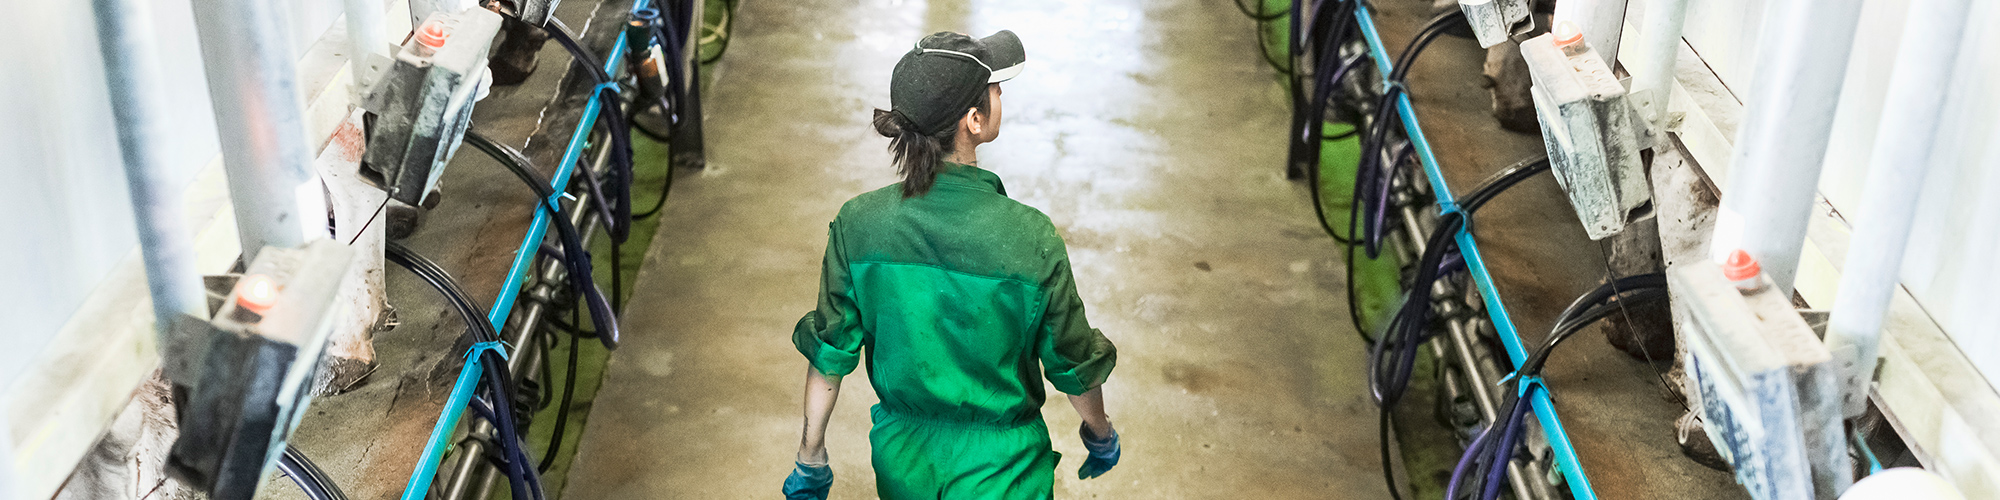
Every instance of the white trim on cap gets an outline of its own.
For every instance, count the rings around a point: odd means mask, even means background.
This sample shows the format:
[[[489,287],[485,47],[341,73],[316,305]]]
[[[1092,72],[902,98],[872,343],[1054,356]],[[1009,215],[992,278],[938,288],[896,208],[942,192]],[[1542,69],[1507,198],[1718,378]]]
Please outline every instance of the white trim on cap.
[[[960,56],[973,61],[989,71],[989,73],[994,73],[993,68],[974,55],[962,52],[943,49],[924,48],[918,45],[917,49],[924,53],[941,53]]]
[[[1011,79],[1021,73],[1025,65],[1025,61],[1008,67],[992,71],[988,83],[1000,83]]]

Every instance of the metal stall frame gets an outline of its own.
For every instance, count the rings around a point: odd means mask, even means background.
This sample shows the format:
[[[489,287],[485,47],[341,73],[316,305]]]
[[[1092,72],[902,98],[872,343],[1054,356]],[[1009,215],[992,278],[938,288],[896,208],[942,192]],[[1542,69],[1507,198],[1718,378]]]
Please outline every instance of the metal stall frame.
[[[1594,500],[1598,498],[1586,475],[1549,396],[1550,388],[1538,377],[1524,377],[1519,385],[1529,401],[1552,451],[1555,466],[1561,473],[1572,496],[1579,500]],[[1517,370],[1526,359],[1528,353],[1500,296],[1469,225],[1462,227],[1454,237],[1460,252],[1475,283],[1496,332],[1505,346],[1509,360]],[[1408,93],[1400,93],[1395,101],[1397,113],[1416,152],[1441,213],[1456,212],[1460,210],[1421,127]],[[1393,64],[1377,30],[1369,9],[1364,3],[1356,6],[1355,15],[1370,54],[1382,75],[1384,90],[1394,84],[1386,79],[1393,70]],[[1541,386],[1541,390],[1529,390],[1534,386]]]
[[[601,99],[589,98],[551,181],[554,194],[543,203],[538,203],[528,231],[514,255],[504,282],[493,305],[488,311],[488,319],[496,330],[504,330],[527,274],[538,254],[552,218],[549,206],[566,196],[568,183],[584,150],[589,147],[588,139],[602,110]],[[504,355],[508,352],[498,341],[473,345],[468,352],[466,364],[455,381],[450,397],[433,429],[402,496],[401,500],[423,500],[427,498],[445,451],[454,447],[453,437],[473,391],[481,383],[482,373],[478,368],[478,355],[482,350],[497,349]],[[621,30],[607,53],[603,70],[617,75],[629,42],[627,32]],[[648,7],[650,0],[634,0],[630,13]],[[606,85],[617,86],[614,81],[591,87],[592,95],[603,91]]]

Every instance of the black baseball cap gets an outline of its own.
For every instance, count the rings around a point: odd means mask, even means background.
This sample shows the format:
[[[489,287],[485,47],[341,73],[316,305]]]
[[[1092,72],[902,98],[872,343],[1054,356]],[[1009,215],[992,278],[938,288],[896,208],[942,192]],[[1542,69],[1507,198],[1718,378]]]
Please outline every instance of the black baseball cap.
[[[988,84],[1006,81],[1019,74],[1025,62],[1025,52],[1018,37],[1011,31],[1003,30],[979,40],[956,32],[939,32],[921,39],[897,64],[892,74],[891,96],[893,112],[901,114],[915,124],[918,132],[927,136],[947,130],[983,93]]]

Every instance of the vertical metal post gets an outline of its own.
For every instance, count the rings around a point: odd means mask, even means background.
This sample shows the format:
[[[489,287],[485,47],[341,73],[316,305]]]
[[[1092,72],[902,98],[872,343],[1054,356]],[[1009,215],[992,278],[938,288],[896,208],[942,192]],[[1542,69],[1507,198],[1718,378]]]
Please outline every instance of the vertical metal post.
[[[363,94],[379,74],[383,65],[390,61],[392,56],[385,39],[384,15],[383,4],[378,0],[344,0],[345,22],[349,44],[351,85],[355,103],[361,102]]]
[[[1873,379],[1884,315],[1899,280],[1901,264],[1924,179],[1931,166],[1930,153],[1964,29],[1971,0],[1916,0],[1911,4],[1887,91],[1860,208],[1825,340],[1836,361],[1842,389],[1842,411],[1848,417],[1859,417],[1866,409],[1868,383]]]
[[[1710,250],[1719,263],[1736,249],[1743,249],[1756,259],[1784,296],[1791,296],[1800,256],[1861,8],[1862,0],[1774,0],[1769,6],[1760,33],[1751,82],[1723,197]]]
[[[284,32],[284,3],[259,0],[194,0],[193,9],[244,261],[249,262],[265,246],[289,248],[301,245],[310,234],[305,228],[324,228],[324,191],[314,180],[303,118],[302,99],[297,87],[295,55]]]
[[[194,262],[194,248],[184,222],[180,185],[171,178],[163,149],[171,124],[165,122],[164,99],[149,2],[137,0],[93,0],[95,23],[113,111],[118,125],[118,138],[156,319],[155,326],[163,346],[169,345],[168,334],[179,317],[206,318],[206,292]]]
[[[675,127],[669,146],[671,151],[670,170],[674,168],[705,168],[705,144],[702,122],[700,62],[700,33],[705,23],[704,18],[705,1],[685,0],[667,0],[679,3],[689,16],[688,22],[685,28],[684,53],[669,56],[679,58],[685,66],[683,71],[684,81],[677,83],[683,86],[688,101],[675,104],[684,108],[676,112],[683,112],[687,120]]]
[[[1568,21],[1579,27],[1588,45],[1602,56],[1605,61],[1615,64],[1619,52],[1625,14],[1628,0],[1562,0],[1556,2],[1553,20],[1557,23]]]
[[[1666,138],[1664,126],[1671,98],[1677,57],[1683,34],[1688,0],[1647,0],[1644,21],[1645,25],[1640,48],[1644,69],[1638,74],[1631,95],[1638,100],[1648,123],[1648,132],[1658,144]]]

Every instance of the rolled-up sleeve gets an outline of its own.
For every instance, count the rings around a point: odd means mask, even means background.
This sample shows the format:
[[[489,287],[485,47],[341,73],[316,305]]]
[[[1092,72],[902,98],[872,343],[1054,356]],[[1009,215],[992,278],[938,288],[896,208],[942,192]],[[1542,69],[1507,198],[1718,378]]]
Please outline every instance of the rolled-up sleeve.
[[[860,360],[860,352],[865,339],[853,298],[852,283],[839,233],[839,223],[836,219],[830,226],[817,309],[806,313],[798,322],[793,333],[793,341],[796,347],[818,371],[825,375],[842,376],[854,371]]]
[[[1076,289],[1067,256],[1058,251],[1055,264],[1043,287],[1047,303],[1041,324],[1039,353],[1046,377],[1057,390],[1072,395],[1080,395],[1103,384],[1116,365],[1116,348],[1101,331],[1090,326],[1086,318],[1084,305]]]

